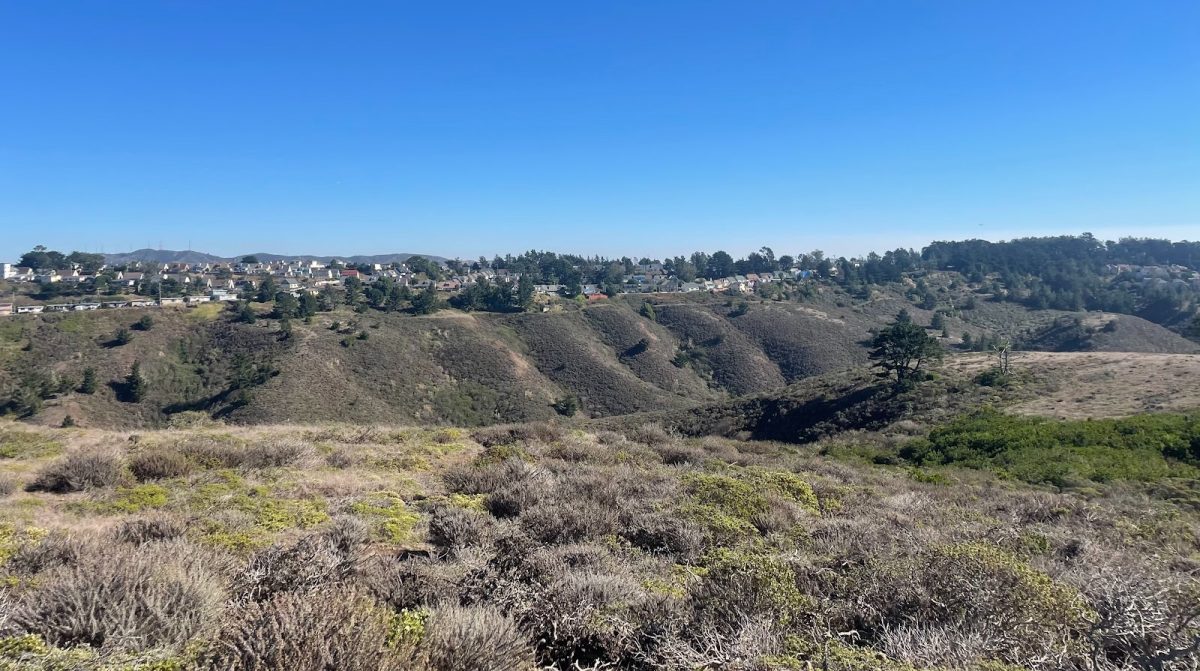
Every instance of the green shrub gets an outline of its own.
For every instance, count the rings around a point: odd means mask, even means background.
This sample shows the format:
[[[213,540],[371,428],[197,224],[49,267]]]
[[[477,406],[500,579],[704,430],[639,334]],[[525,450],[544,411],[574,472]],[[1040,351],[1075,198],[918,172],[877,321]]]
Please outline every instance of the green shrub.
[[[1032,483],[1046,483],[1064,487],[1088,481],[1134,480],[1153,481],[1169,477],[1200,477],[1200,415],[1151,414],[1119,419],[1075,421],[1062,421],[1006,415],[993,410],[983,410],[934,429],[927,439],[913,440],[900,450],[901,457],[920,465],[953,465],[995,470]]]

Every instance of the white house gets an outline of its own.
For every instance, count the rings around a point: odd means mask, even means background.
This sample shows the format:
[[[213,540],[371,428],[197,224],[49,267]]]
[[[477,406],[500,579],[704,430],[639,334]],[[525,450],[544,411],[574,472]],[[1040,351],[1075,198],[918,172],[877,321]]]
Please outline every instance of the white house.
[[[18,274],[15,265],[11,263],[0,263],[0,279],[8,279],[14,277]]]

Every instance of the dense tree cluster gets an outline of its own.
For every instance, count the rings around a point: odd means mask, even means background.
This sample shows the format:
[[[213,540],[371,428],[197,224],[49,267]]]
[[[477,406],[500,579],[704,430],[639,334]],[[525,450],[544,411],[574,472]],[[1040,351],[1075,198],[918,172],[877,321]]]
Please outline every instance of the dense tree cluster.
[[[104,265],[105,261],[103,254],[97,254],[74,251],[69,254],[64,254],[39,245],[29,252],[25,253],[19,260],[18,265],[36,270],[67,270],[78,265],[85,273],[94,273]]]

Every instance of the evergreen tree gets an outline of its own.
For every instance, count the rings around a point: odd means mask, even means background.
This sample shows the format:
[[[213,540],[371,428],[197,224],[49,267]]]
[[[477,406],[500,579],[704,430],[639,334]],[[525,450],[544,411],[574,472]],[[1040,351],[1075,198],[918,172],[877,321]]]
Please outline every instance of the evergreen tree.
[[[299,304],[295,296],[288,292],[278,292],[274,298],[274,315],[278,318],[291,317],[297,314],[299,308]]]
[[[235,321],[248,324],[254,324],[258,317],[248,301],[242,301],[239,305]]]
[[[534,292],[534,281],[532,277],[528,275],[522,275],[519,281],[516,299],[517,307],[522,310],[528,310],[533,304]]]
[[[84,368],[82,380],[78,389],[79,393],[86,394],[94,394],[97,388],[97,382],[95,369],[91,367]]]
[[[640,314],[651,321],[656,321],[656,313],[653,305],[648,301],[643,303],[640,310]]]
[[[317,313],[319,307],[317,297],[309,291],[304,291],[299,300],[298,311],[298,315],[306,319],[310,318]]]
[[[347,277],[344,284],[345,292],[344,300],[347,305],[354,306],[359,300],[362,294],[362,284],[361,280],[355,277]]]
[[[140,371],[140,363],[136,361],[132,364],[130,372],[126,378],[126,390],[129,400],[133,402],[139,402],[143,400],[147,391],[147,383]]]
[[[869,356],[881,370],[880,377],[895,376],[897,384],[903,385],[917,378],[922,366],[929,361],[941,359],[942,349],[936,339],[926,334],[925,329],[912,323],[911,319],[903,320],[898,316],[894,323],[880,331],[871,344],[873,348]]]
[[[264,303],[272,301],[277,291],[276,285],[272,277],[268,275],[263,277],[259,285],[256,297],[257,302]]]
[[[432,314],[441,308],[441,301],[432,282],[428,286],[414,297],[412,301],[412,309],[415,314]]]

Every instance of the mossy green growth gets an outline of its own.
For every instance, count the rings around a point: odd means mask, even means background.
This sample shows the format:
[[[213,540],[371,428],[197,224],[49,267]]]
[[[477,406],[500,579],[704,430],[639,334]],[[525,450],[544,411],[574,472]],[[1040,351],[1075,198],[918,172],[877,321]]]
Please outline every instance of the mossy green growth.
[[[795,503],[814,513],[819,511],[818,500],[810,485],[792,472],[756,468],[728,469],[722,473],[695,472],[684,475],[682,481],[690,500],[681,507],[681,513],[704,524],[719,538],[727,541],[755,531],[753,518],[768,512],[773,504],[772,497]]]
[[[716,548],[703,559],[702,564],[707,570],[703,578],[708,586],[707,592],[713,599],[713,605],[721,608],[723,603],[735,602],[755,613],[772,614],[778,623],[785,626],[794,624],[816,608],[814,601],[799,590],[796,574],[788,564],[777,555],[763,550],[738,550],[727,548]]]
[[[457,507],[482,512],[486,512],[486,495],[482,494],[472,495],[452,493],[447,498],[449,505]]]
[[[375,537],[387,542],[400,543],[409,540],[413,530],[419,521],[419,515],[408,507],[398,493],[384,491],[371,494],[350,506],[350,512],[365,518],[373,524]]]
[[[1023,619],[1028,622],[1049,626],[1077,623],[1089,614],[1081,595],[1071,587],[1056,582],[1046,574],[1035,569],[1015,555],[997,546],[979,542],[968,542],[935,548],[932,565],[945,564],[952,566],[955,573],[968,583],[981,584],[988,582],[1000,584],[1013,608],[1024,614]]]
[[[156,484],[144,484],[128,487],[117,487],[109,500],[91,503],[79,503],[79,509],[104,514],[117,514],[136,513],[147,509],[160,508],[166,506],[169,500],[169,490],[163,486]]]
[[[61,443],[39,433],[20,430],[0,430],[0,458],[11,459],[32,459],[56,456],[64,450]]]
[[[47,530],[36,527],[23,527],[19,528],[10,523],[2,522],[0,526],[0,563],[7,561],[17,550],[23,546],[37,541],[43,538],[49,533]]]
[[[475,465],[487,465],[501,463],[511,458],[516,458],[528,462],[532,462],[536,459],[531,455],[521,446],[514,444],[496,445],[487,448],[475,460]]]
[[[244,551],[265,544],[274,532],[295,528],[309,528],[329,520],[326,503],[322,499],[281,497],[269,487],[264,485],[249,486],[235,471],[226,469],[210,473],[213,481],[190,488],[188,498],[179,505],[189,512],[211,513],[223,510],[236,510],[249,516],[249,527],[231,527],[223,523],[211,520],[204,523],[200,537],[203,542],[236,551]]]
[[[773,470],[760,468],[748,468],[740,471],[740,477],[757,488],[771,491],[794,503],[799,504],[811,512],[819,512],[818,500],[811,486],[796,474],[788,471]]]
[[[879,651],[868,648],[853,646],[834,640],[825,645],[796,636],[789,636],[785,643],[786,654],[762,659],[764,663],[771,670],[823,668],[838,669],[842,671],[936,671],[923,667],[919,668],[891,658]]]
[[[135,653],[118,653],[101,656],[100,652],[88,646],[81,646],[65,649],[49,645],[38,635],[28,634],[19,636],[0,638],[0,668],[4,671],[76,671],[80,669],[94,669],[98,671],[182,671],[194,667],[194,660],[182,658],[168,650],[152,650]]]
[[[325,502],[317,499],[294,499],[274,497],[267,488],[255,488],[250,494],[237,496],[233,503],[237,508],[254,516],[256,525],[268,531],[280,531],[292,528],[308,528],[327,521],[330,517],[326,511]]]
[[[425,637],[427,621],[431,612],[425,608],[416,609],[404,609],[391,614],[389,625],[388,644],[391,648],[408,649],[416,647]]]

